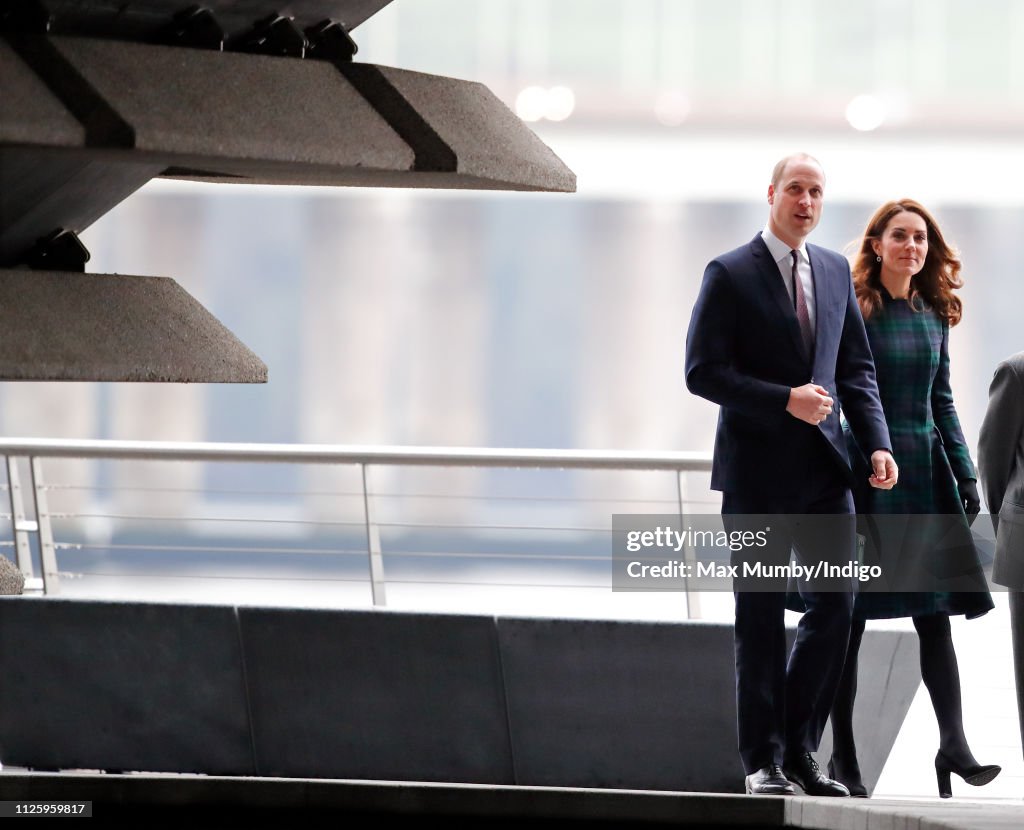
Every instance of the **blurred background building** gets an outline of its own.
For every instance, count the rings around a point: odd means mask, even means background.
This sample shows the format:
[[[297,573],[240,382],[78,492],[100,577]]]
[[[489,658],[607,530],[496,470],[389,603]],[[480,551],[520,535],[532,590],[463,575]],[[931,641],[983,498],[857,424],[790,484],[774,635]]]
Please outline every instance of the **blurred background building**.
[[[6,435],[542,447],[709,449],[715,408],[687,394],[681,372],[686,324],[705,262],[717,253],[749,239],[765,223],[767,176],[777,157],[797,147],[819,156],[829,177],[826,210],[813,241],[839,248],[855,237],[878,202],[903,195],[918,198],[934,211],[964,256],[964,321],[951,336],[954,388],[967,435],[974,442],[996,359],[1024,347],[1016,320],[1024,301],[1024,281],[1017,279],[1016,242],[1024,217],[1024,169],[1018,154],[1024,127],[1024,4],[1018,0],[892,0],[817,3],[803,0],[432,0],[428,3],[395,1],[356,30],[360,60],[479,80],[515,109],[579,175],[578,195],[311,188],[263,188],[154,181],[86,232],[93,271],[172,275],[268,362],[271,382],[263,387],[15,383],[0,385],[0,427]]]
[[[812,242],[840,249],[856,238],[878,203],[905,195],[925,203],[963,256],[965,315],[950,339],[953,392],[969,444],[975,449],[992,370],[1000,358],[1024,348],[1024,286],[1017,248],[1024,223],[1024,2],[1018,0],[472,0],[396,0],[354,32],[359,60],[481,81],[517,112],[578,175],[578,194],[249,187],[154,180],[83,234],[92,271],[172,276],[268,363],[269,383],[262,386],[46,383],[0,383],[0,431],[7,436],[164,440],[711,451],[717,408],[685,391],[682,370],[686,327],[704,266],[711,257],[750,239],[766,223],[769,171],[780,156],[801,149],[821,159],[827,174],[826,209]],[[111,540],[127,504],[233,511],[253,476],[241,465],[120,465],[74,462],[62,473],[64,509],[84,517],[82,541]],[[524,476],[534,501],[483,508],[470,495],[507,490],[510,474],[465,470],[449,474],[448,490],[468,495],[462,502],[421,501],[413,514],[459,516],[485,508],[496,525],[513,509],[537,515],[539,498],[566,499],[608,517],[608,492],[637,504],[673,503],[672,482],[656,476]],[[969,733],[989,736],[982,762],[1021,759],[1009,693],[988,719],[971,721],[971,702],[992,697],[970,667],[999,666],[992,688],[1009,689],[1009,641],[1003,616],[961,626],[977,632],[976,663],[964,663]],[[281,465],[263,472],[256,499],[263,515],[281,519],[274,533],[295,535],[290,518],[321,514],[310,495],[347,487],[335,471]],[[880,782],[880,793],[931,792],[926,754],[919,781]],[[1019,769],[978,794],[1018,795],[1024,771]],[[418,487],[412,470],[378,479],[381,490]],[[705,477],[694,476],[688,491],[716,509]],[[118,558],[94,549],[81,568]],[[927,700],[917,718],[928,730]]]

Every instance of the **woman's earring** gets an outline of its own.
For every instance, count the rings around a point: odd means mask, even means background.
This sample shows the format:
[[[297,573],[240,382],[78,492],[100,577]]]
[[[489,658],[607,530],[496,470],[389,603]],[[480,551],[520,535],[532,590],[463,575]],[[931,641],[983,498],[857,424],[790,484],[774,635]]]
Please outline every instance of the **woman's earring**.
[[[876,262],[882,263],[882,258],[880,255],[876,255]]]

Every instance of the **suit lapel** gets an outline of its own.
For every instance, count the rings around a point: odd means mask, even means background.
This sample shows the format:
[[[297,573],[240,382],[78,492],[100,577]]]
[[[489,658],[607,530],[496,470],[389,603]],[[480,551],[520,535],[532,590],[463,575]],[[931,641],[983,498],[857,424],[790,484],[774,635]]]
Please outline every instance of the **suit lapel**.
[[[786,326],[798,354],[808,357],[789,293],[783,284],[779,268],[759,233],[751,243],[751,251],[757,264],[759,273],[768,293],[786,322]],[[817,283],[814,288],[817,292]]]

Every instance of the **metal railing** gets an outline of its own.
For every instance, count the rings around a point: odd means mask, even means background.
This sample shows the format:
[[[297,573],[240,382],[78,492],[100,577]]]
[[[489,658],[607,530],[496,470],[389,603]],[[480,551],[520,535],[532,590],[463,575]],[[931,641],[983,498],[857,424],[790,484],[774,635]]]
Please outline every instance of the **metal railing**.
[[[397,581],[385,576],[384,557],[442,558],[459,562],[501,559],[528,563],[543,560],[575,565],[610,562],[610,541],[602,551],[569,550],[565,554],[531,553],[527,544],[511,550],[467,551],[452,548],[384,551],[381,531],[472,531],[479,537],[510,531],[540,533],[548,538],[563,532],[585,540],[587,534],[610,537],[610,522],[549,523],[457,522],[390,520],[380,514],[388,500],[469,501],[487,499],[515,505],[517,515],[533,515],[541,504],[547,512],[554,501],[569,506],[574,514],[584,509],[610,517],[615,510],[597,505],[630,503],[629,497],[602,498],[586,491],[583,496],[555,497],[542,493],[490,496],[475,491],[465,494],[430,492],[393,492],[371,486],[371,473],[389,468],[496,469],[503,471],[556,470],[574,474],[592,471],[671,474],[673,493],[660,486],[656,495],[633,500],[651,512],[685,515],[690,505],[701,502],[688,494],[687,474],[710,471],[711,457],[708,453],[563,450],[159,442],[43,439],[2,439],[0,453],[5,456],[12,540],[1,544],[12,547],[29,589],[51,595],[61,594],[61,581],[70,574],[59,566],[58,553],[92,551],[208,551],[259,555],[273,553],[362,558],[373,606],[387,605],[386,585]],[[295,500],[315,496],[334,502],[345,499],[358,506],[348,518],[274,518],[263,515],[249,519],[265,537],[283,526],[300,525],[304,532],[341,531],[360,535],[364,543],[358,546],[335,543],[325,548],[236,544],[188,545],[179,541],[96,545],[87,541],[58,538],[57,528],[71,522],[125,525],[134,520],[156,524],[168,522],[229,523],[243,520],[196,507],[169,515],[134,514],[109,506],[60,510],[53,507],[53,499],[85,492],[125,493],[159,505],[159,494],[184,493],[187,499],[207,492],[197,486],[167,487],[158,474],[157,486],[119,486],[95,480],[102,477],[92,468],[83,484],[47,480],[59,458],[99,462],[198,462],[205,464],[323,465],[349,470],[351,486],[340,491],[284,493],[252,490],[248,495],[270,495]],[[687,592],[687,617],[700,617],[699,596]],[[458,515],[482,512],[477,505]],[[21,470],[28,469],[28,487]]]

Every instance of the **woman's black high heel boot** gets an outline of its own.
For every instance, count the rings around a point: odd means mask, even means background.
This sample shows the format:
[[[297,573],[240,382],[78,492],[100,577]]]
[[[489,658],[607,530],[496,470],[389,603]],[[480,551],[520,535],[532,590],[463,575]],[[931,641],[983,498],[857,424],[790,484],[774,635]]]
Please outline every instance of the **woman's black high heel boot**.
[[[967,783],[974,786],[982,786],[992,781],[1001,771],[1001,767],[997,765],[986,765],[976,764],[964,767],[955,764],[939,750],[935,759],[935,765],[939,794],[943,799],[952,797],[950,773],[954,772],[962,778]]]
[[[828,773],[828,777],[845,785],[849,791],[851,797],[868,798],[867,789],[863,783],[858,763],[854,760],[852,768],[848,767],[837,768],[832,758],[827,765]]]
[[[960,683],[957,661],[951,635],[949,619],[944,613],[912,618],[920,638],[922,678],[931,698],[939,727],[940,747],[935,758],[935,766],[939,795],[944,799],[952,796],[950,774],[954,772],[970,785],[981,786],[990,782],[1002,771],[1000,765],[980,765],[971,752],[964,732]]]
[[[856,755],[856,749],[853,731],[853,711],[857,687],[857,668],[859,651],[865,624],[863,620],[853,620],[846,659],[836,696],[830,714],[833,738],[832,755],[827,767],[829,777],[845,785],[850,792],[851,797],[867,798],[867,789],[863,783]]]

